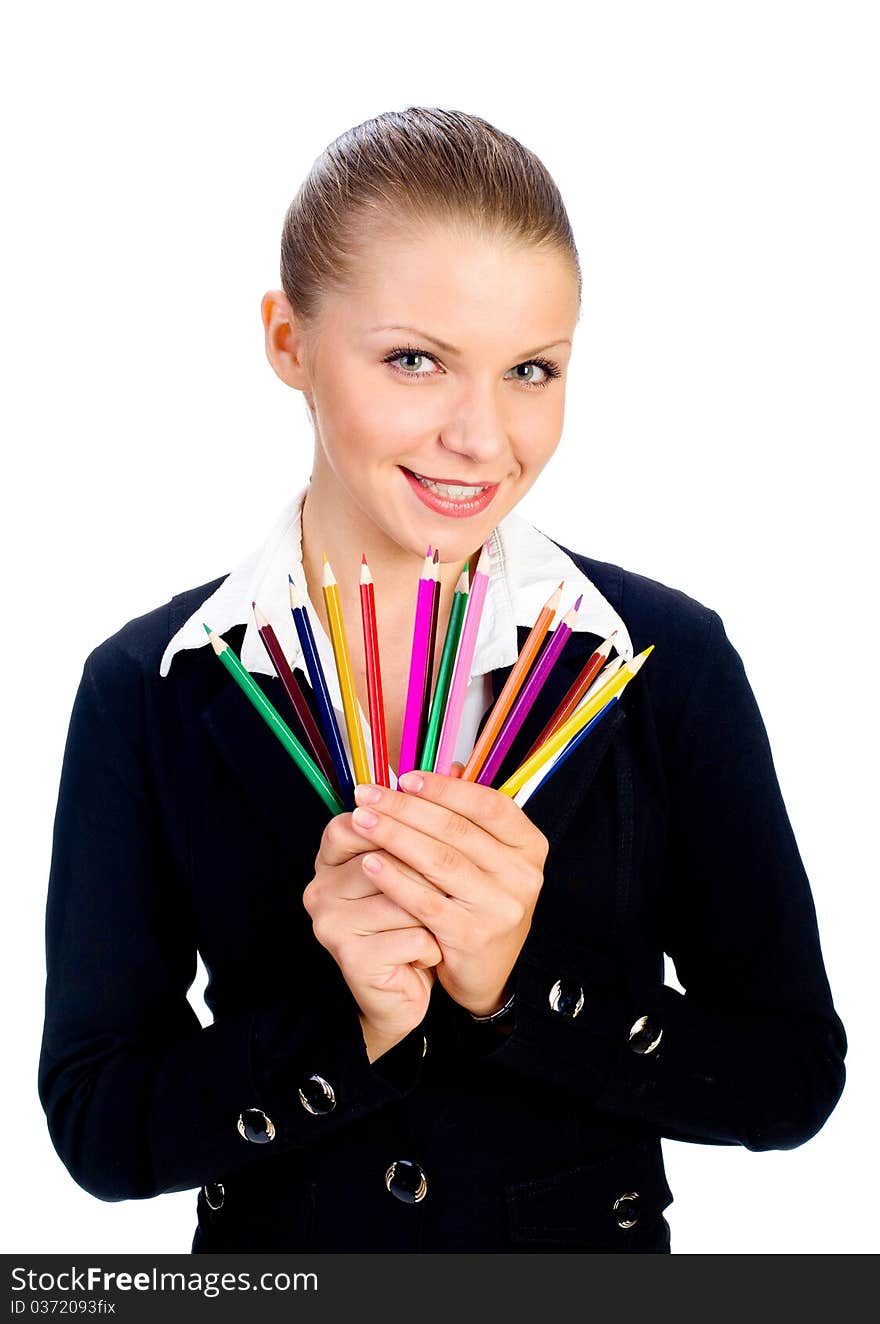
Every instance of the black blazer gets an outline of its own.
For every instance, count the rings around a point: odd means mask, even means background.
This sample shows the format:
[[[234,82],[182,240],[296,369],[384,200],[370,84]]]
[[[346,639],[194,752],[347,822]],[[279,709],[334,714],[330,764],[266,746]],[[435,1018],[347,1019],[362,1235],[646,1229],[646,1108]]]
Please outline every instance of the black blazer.
[[[826,980],[811,892],[777,782],[766,732],[740,660],[718,615],[675,589],[568,551],[626,621],[636,651],[656,647],[625,695],[526,807],[550,842],[543,887],[516,969],[512,1029],[480,1026],[435,983],[423,1025],[372,1066],[367,1059],[354,1000],[332,956],[316,941],[300,896],[312,873],[327,810],[208,647],[179,653],[165,679],[157,671],[166,642],[223,578],[193,589],[128,624],[90,653],[76,694],[61,774],[48,894],[46,1004],[38,1086],[54,1147],[75,1180],[98,1198],[116,1201],[199,1187],[194,1250],[358,1252],[669,1251],[668,1190],[659,1137],[768,1150],[797,1147],[821,1128],[844,1088],[846,1037]],[[596,644],[597,636],[575,632],[501,769],[511,772]],[[214,1023],[202,1029],[187,999],[199,950],[210,977],[205,997]],[[257,680],[282,713],[288,701],[275,677]],[[685,995],[663,983],[663,952],[672,958]],[[244,626],[226,635],[239,652]],[[509,673],[492,673],[496,696]]]

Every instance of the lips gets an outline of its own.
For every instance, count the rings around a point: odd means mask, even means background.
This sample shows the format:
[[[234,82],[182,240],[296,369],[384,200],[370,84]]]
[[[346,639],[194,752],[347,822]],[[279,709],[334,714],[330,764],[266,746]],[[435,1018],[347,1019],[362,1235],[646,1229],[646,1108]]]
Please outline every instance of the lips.
[[[465,519],[484,512],[494,499],[499,487],[498,483],[485,486],[471,498],[446,497],[420,480],[420,476],[403,466],[399,466],[411,491],[421,504],[433,513],[450,518]],[[431,482],[446,482],[451,480],[432,479]],[[466,487],[474,487],[478,484],[460,484]]]

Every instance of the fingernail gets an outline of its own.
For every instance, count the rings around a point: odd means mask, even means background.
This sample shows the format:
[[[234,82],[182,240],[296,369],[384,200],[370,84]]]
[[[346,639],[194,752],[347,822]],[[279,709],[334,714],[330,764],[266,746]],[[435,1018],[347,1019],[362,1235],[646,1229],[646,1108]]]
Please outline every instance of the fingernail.
[[[355,798],[358,804],[375,804],[381,799],[381,793],[377,787],[370,784],[358,784],[355,788]]]
[[[376,825],[378,821],[377,815],[369,810],[358,808],[353,812],[352,819],[353,823],[359,827],[370,828]]]
[[[402,775],[398,781],[398,785],[407,791],[418,792],[422,790],[424,785],[424,779],[418,773],[410,771]]]
[[[376,874],[381,870],[382,866],[381,860],[378,856],[371,854],[367,854],[362,857],[363,867],[370,873]]]

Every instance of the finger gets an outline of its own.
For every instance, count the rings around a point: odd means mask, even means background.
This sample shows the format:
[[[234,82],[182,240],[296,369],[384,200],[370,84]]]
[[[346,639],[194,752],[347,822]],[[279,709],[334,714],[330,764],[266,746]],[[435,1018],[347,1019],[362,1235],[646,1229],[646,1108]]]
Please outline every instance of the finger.
[[[492,875],[504,867],[499,855],[499,842],[477,822],[449,807],[435,803],[423,796],[371,785],[360,785],[354,790],[359,809],[350,817],[352,829],[363,837],[365,825],[360,810],[365,809],[393,819],[432,839],[446,850],[453,848],[479,870]],[[391,838],[382,838],[381,845],[429,877],[434,878],[417,860],[397,850]],[[461,867],[458,859],[451,861],[453,872]]]
[[[493,788],[463,779],[427,771],[413,771],[403,775],[399,782],[400,789],[408,794],[467,818],[503,844],[523,848],[538,832],[519,806],[515,805],[511,797],[502,794]]]
[[[443,942],[456,940],[457,931],[460,927],[463,913],[456,900],[403,874],[390,859],[381,859],[378,873],[370,872],[369,876],[392,904],[396,904]],[[362,863],[365,870],[378,860],[377,856],[371,853],[365,856]]]
[[[345,917],[344,922],[351,932],[362,937],[369,936],[379,932],[422,926],[422,921],[381,890],[377,890],[371,895],[351,904],[343,913]],[[418,886],[409,880],[411,886]]]
[[[352,823],[352,812],[347,812],[332,817],[324,828],[316,862],[328,866],[338,866],[369,849],[362,834],[355,829]]]
[[[486,891],[494,880],[460,850],[457,843],[441,840],[391,814],[379,812],[371,808],[357,808],[353,816],[354,826],[379,847],[412,869],[444,892],[471,904],[485,898]],[[497,869],[499,847],[496,842],[494,863]],[[427,807],[415,804],[414,808],[423,810]]]
[[[419,963],[422,968],[439,964],[443,957],[442,952],[433,934],[423,926],[379,932],[364,939],[366,964],[388,971],[399,965]]]

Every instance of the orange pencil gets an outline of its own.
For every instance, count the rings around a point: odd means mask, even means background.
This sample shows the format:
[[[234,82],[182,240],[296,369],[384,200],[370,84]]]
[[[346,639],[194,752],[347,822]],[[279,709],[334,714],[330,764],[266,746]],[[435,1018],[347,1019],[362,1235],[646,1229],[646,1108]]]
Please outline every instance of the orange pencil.
[[[471,754],[462,774],[464,780],[475,781],[481,770],[502,727],[510,709],[545,638],[560,601],[564,581],[563,580],[542,608],[496,701],[478,741]]]

